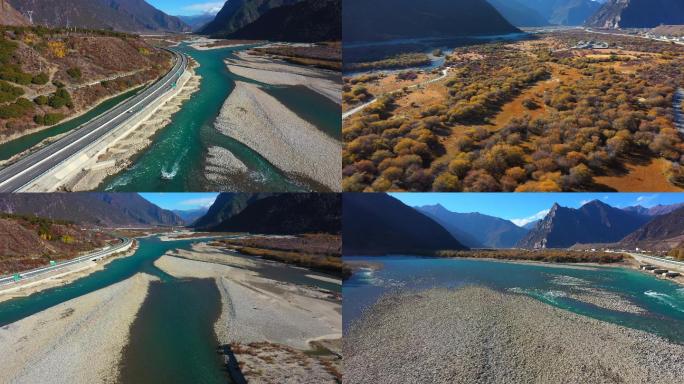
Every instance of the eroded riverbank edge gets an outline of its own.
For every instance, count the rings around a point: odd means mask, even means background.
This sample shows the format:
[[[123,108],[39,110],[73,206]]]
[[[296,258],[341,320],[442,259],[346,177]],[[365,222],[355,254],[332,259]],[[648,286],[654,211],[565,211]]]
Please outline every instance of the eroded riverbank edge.
[[[212,246],[201,244],[192,246],[192,250],[178,250],[170,252],[155,261],[155,266],[167,273],[178,278],[207,278],[214,279],[221,295],[221,314],[214,328],[218,341],[231,352],[242,365],[242,372],[247,378],[267,382],[282,382],[287,379],[303,383],[336,383],[340,379],[341,349],[341,303],[339,296],[327,291],[289,282],[272,280],[257,273],[260,263],[267,263],[257,258],[231,254]]]

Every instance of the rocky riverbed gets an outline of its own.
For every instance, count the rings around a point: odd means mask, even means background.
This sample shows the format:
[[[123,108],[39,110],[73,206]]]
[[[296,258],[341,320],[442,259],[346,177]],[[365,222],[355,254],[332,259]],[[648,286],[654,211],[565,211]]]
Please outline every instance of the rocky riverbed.
[[[297,115],[256,85],[236,80],[234,89],[225,102],[215,124],[220,132],[241,142],[257,152],[271,163],[283,171],[293,176],[313,180],[334,191],[339,191],[341,183],[341,156],[342,144],[327,135]]]
[[[671,343],[654,335],[585,317],[555,308],[523,295],[500,292],[480,287],[467,287],[455,290],[440,289],[384,296],[348,328],[343,345],[345,383],[400,383],[415,382],[450,383],[679,383],[684,365],[684,346]]]

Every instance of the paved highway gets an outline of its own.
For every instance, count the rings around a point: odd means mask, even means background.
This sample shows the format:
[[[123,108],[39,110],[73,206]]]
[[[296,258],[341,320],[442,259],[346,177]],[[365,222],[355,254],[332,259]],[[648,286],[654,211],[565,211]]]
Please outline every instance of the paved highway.
[[[43,267],[20,273],[22,280],[34,277],[51,272],[62,269],[75,264],[92,260],[97,259],[112,253],[129,245],[133,240],[129,238],[121,238],[120,243],[87,255],[82,256],[63,262],[57,264],[53,266]],[[0,277],[0,287],[14,283],[14,276],[7,276],[5,277]]]
[[[56,167],[71,157],[78,154],[83,150],[125,122],[132,118],[139,112],[162,95],[170,90],[187,68],[188,58],[183,54],[170,50],[174,55],[175,62],[173,68],[163,78],[131,98],[74,130],[61,139],[39,150],[0,170],[0,192],[15,192],[30,184],[34,180]]]

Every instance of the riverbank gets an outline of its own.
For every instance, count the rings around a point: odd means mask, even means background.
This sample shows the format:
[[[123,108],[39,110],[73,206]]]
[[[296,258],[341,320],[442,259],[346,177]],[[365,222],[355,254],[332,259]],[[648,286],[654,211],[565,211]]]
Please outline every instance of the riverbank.
[[[0,372],[0,381],[16,383],[38,383],[42,382],[65,383],[78,383],[117,382],[117,373],[122,350],[128,343],[130,327],[147,294],[150,282],[156,279],[151,276],[139,273],[128,279],[80,297],[65,302],[0,328],[0,353],[3,357],[3,368]]]
[[[47,289],[65,285],[103,269],[111,262],[117,259],[132,256],[137,250],[139,246],[138,242],[134,241],[133,245],[126,251],[115,254],[96,261],[91,260],[56,271],[46,274],[36,279],[27,279],[7,287],[0,288],[0,303],[14,298],[27,296]]]
[[[155,266],[178,278],[213,278],[221,294],[222,308],[221,315],[214,328],[219,342],[229,347],[242,365],[242,372],[248,379],[263,382],[283,382],[289,380],[305,383],[335,383],[340,363],[339,340],[341,336],[341,303],[338,296],[327,291],[289,282],[264,277],[258,271],[266,263],[256,258],[242,257],[205,244],[197,244],[190,250],[179,250],[168,253],[155,262]],[[327,347],[318,355],[304,353],[323,345]]]
[[[150,116],[142,120],[134,130],[99,153],[93,163],[83,169],[68,180],[64,180],[64,188],[70,191],[88,191],[96,189],[108,178],[124,170],[133,164],[135,157],[151,145],[156,134],[170,123],[172,117],[193,94],[198,91],[201,79],[195,72],[196,63],[189,67],[184,75],[178,80],[176,94],[169,99]]]
[[[254,55],[248,51],[242,51],[235,54],[235,58],[227,58],[225,62],[229,70],[236,75],[271,85],[304,86],[328,98],[337,104],[342,105],[342,85],[341,76],[338,72],[290,64],[280,60],[273,59],[267,56]]]
[[[438,289],[384,296],[351,325],[344,338],[343,351],[345,358],[344,376],[346,381],[395,383],[416,382],[453,383],[615,382],[635,383],[639,382],[662,383],[678,382],[683,365],[684,346],[672,343],[651,334],[596,320],[561,310],[522,295],[501,292],[479,287],[468,287],[454,290]]]
[[[258,153],[279,169],[297,178],[310,179],[325,186],[332,191],[341,191],[341,158],[342,144],[298,116],[256,85],[236,80],[234,89],[226,100],[215,123],[216,128],[222,133],[239,141]]]
[[[248,45],[255,44],[262,42],[257,40],[235,40],[213,39],[204,37],[200,37],[187,41],[189,46],[196,50],[203,51],[227,48],[234,48]]]

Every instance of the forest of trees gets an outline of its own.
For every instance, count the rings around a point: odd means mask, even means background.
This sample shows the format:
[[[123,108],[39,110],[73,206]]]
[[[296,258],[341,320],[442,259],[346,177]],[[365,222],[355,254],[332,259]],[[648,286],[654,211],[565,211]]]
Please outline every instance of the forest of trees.
[[[630,158],[663,158],[670,161],[669,178],[674,184],[684,184],[684,145],[672,122],[672,97],[677,86],[684,83],[684,70],[681,64],[684,50],[666,53],[667,60],[636,59],[628,63],[638,69],[631,73],[621,72],[609,65],[594,64],[590,58],[570,56],[565,52],[538,52],[537,58],[499,44],[467,48],[487,57],[479,61],[457,61],[449,63],[455,68],[447,84],[449,97],[439,103],[423,106],[412,117],[405,112],[395,116],[396,101],[387,97],[349,120],[342,129],[346,144],[343,154],[343,188],[347,191],[427,190],[444,191],[572,191],[594,189],[593,177],[621,169]],[[522,105],[528,110],[538,109],[543,102],[547,113],[533,119],[527,114],[513,118],[501,129],[491,129],[490,119],[498,113],[503,105],[537,82],[549,78],[549,65],[558,65],[581,74],[575,81],[562,83],[537,96],[538,102],[526,99]]]
[[[618,263],[624,261],[624,255],[619,253],[612,253],[593,251],[577,251],[560,249],[527,250],[515,249],[503,249],[499,250],[484,250],[454,251],[448,250],[438,252],[438,256],[442,257],[463,258],[482,258],[521,261],[532,261],[558,263]]]

